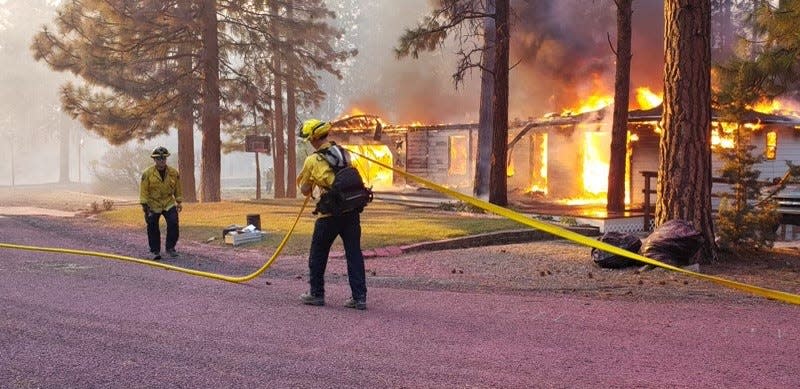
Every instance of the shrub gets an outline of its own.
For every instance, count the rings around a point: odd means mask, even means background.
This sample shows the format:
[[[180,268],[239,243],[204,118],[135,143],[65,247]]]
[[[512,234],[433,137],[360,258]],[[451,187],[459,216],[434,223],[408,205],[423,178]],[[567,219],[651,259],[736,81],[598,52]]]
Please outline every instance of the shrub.
[[[98,192],[103,193],[137,193],[138,191],[142,172],[153,163],[149,156],[151,151],[141,146],[132,147],[127,145],[109,151],[102,157],[100,161],[92,161],[89,167],[91,173],[95,178],[95,185]]]

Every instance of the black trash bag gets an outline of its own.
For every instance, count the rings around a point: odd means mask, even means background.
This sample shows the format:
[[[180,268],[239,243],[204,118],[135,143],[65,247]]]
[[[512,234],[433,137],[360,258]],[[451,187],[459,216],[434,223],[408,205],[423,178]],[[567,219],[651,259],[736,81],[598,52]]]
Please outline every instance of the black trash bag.
[[[694,263],[693,258],[705,241],[701,233],[694,229],[694,227],[688,222],[676,219],[668,221],[657,228],[645,240],[642,247],[642,255],[650,258],[676,266],[684,266]]]
[[[618,269],[637,265],[638,261],[604,251],[596,248],[592,248],[591,253],[592,258],[596,264],[602,268]],[[631,234],[618,232],[607,232],[597,240],[632,252],[637,253],[642,245],[641,240],[636,236]]]

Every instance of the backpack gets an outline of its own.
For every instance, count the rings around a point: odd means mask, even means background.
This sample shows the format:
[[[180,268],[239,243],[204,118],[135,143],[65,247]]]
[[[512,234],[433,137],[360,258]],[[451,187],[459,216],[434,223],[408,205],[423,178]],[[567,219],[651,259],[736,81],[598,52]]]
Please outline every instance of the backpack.
[[[362,212],[364,208],[373,198],[373,193],[371,189],[366,187],[358,171],[352,166],[349,153],[340,146],[333,143],[331,147],[314,152],[325,159],[334,172],[335,176],[331,187],[321,195],[313,214],[319,213],[337,215],[353,211]]]

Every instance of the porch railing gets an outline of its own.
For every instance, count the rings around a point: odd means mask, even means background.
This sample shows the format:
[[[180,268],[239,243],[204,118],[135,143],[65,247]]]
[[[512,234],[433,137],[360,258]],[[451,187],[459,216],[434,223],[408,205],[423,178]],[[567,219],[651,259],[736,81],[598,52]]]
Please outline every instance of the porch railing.
[[[641,171],[641,173],[644,178],[644,188],[642,191],[644,196],[643,203],[643,231],[651,231],[651,221],[654,217],[653,212],[653,208],[651,207],[650,196],[651,194],[655,195],[656,191],[651,183],[651,179],[657,178],[657,172],[653,171]]]

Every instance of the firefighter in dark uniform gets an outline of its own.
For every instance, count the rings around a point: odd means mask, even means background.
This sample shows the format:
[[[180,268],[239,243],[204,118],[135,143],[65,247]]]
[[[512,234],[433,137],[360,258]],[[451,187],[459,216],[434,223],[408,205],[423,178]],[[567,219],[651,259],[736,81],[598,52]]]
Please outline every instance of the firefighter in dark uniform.
[[[161,260],[161,243],[159,223],[162,214],[166,222],[166,233],[165,248],[167,253],[172,257],[178,257],[175,247],[179,237],[179,219],[178,214],[182,209],[182,192],[178,170],[167,166],[166,159],[170,154],[166,148],[160,146],[155,148],[151,154],[155,164],[144,171],[141,178],[140,191],[140,201],[146,220],[149,249],[153,260]]]
[[[364,259],[360,244],[361,234],[360,214],[357,210],[337,215],[319,214],[314,227],[309,255],[310,291],[301,295],[302,303],[309,305],[321,306],[325,304],[324,275],[331,246],[338,235],[342,239],[346,257],[348,277],[352,295],[345,303],[345,307],[362,310],[366,309],[366,288]],[[318,152],[306,157],[302,170],[297,178],[297,183],[303,196],[311,196],[315,187],[319,187],[323,193],[332,186],[335,174],[329,163]],[[299,131],[299,137],[309,142],[318,151],[330,148],[334,144],[326,139],[332,124],[315,119],[311,119],[304,122]],[[342,160],[347,161],[347,156],[343,155]]]

